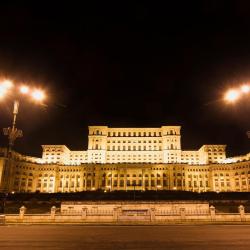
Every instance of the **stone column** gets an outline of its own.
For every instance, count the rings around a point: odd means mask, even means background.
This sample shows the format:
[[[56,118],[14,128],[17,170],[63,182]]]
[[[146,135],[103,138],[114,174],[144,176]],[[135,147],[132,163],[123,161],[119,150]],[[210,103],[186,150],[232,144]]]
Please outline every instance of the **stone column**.
[[[19,211],[19,216],[20,220],[23,220],[24,219],[24,215],[26,211],[26,207],[24,206],[22,206]]]
[[[240,215],[240,219],[241,221],[245,221],[246,220],[245,215],[245,209],[243,205],[240,205],[238,208],[239,213]]]
[[[124,177],[124,186],[126,192],[127,190],[127,169],[126,167],[124,174],[125,172]]]
[[[216,220],[215,209],[215,207],[211,205],[209,209],[210,211],[211,220],[214,221]]]
[[[56,207],[54,206],[52,206],[51,209],[51,219],[54,220],[55,218],[56,211]]]
[[[79,186],[80,191],[83,191],[83,174],[84,173],[80,172],[80,188]]]
[[[149,183],[148,189],[151,190],[151,177],[152,171],[148,171],[150,172],[149,177],[148,179]]]
[[[180,208],[180,218],[181,220],[185,220],[186,219],[185,214],[185,208]]]
[[[141,187],[141,191],[145,191],[145,187],[144,178],[144,172],[142,168],[142,173],[141,182],[142,186]]]

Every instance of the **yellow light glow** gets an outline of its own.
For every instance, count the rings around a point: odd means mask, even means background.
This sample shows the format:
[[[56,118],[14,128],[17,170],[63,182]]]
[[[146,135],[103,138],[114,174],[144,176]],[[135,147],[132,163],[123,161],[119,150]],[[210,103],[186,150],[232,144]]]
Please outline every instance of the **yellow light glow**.
[[[45,95],[43,91],[38,89],[36,90],[34,90],[31,95],[32,97],[35,101],[39,101],[39,102],[44,100],[45,99]]]
[[[240,96],[240,92],[234,89],[230,89],[232,90],[227,91],[224,97],[224,100],[228,102],[235,102]]]
[[[24,85],[20,87],[20,92],[23,94],[27,94],[29,91],[29,87]]]
[[[241,91],[244,93],[249,93],[250,91],[250,86],[248,85],[245,85],[241,86]]]

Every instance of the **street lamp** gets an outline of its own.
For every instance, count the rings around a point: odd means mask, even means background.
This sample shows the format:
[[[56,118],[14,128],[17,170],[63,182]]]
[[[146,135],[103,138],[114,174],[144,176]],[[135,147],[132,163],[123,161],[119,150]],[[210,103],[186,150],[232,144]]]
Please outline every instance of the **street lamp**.
[[[1,191],[8,191],[11,163],[11,151],[13,146],[16,139],[23,136],[23,134],[22,130],[17,129],[16,126],[16,120],[19,109],[19,105],[18,94],[26,95],[27,97],[29,96],[33,100],[41,104],[45,97],[45,95],[43,91],[39,89],[35,89],[31,90],[28,86],[24,85],[20,86],[15,86],[12,81],[8,80],[2,80],[4,81],[0,81],[0,100],[4,98],[10,94],[14,94],[13,96],[15,97],[14,101],[13,112],[13,117],[12,126],[7,128],[4,128],[3,131],[4,135],[9,137],[8,138],[9,143],[8,147],[7,152],[7,161],[5,175],[5,181],[3,187]]]
[[[244,84],[237,88],[233,89],[229,89],[225,94],[224,96],[224,100],[228,103],[230,103],[232,104],[238,101],[241,97],[250,93],[250,84]],[[246,131],[248,132],[246,133],[248,137],[249,139],[250,137],[250,131]]]
[[[226,92],[224,96],[224,100],[228,103],[234,103],[241,97],[245,94],[249,94],[250,92],[250,85],[246,84],[244,84],[238,88],[230,89]]]
[[[12,81],[8,80],[3,80],[0,84],[0,99],[2,99],[11,92],[12,88],[15,93],[15,94],[19,93],[26,96],[39,103],[43,103],[42,102],[45,98],[45,94],[42,90],[38,89],[34,89],[32,90],[29,86],[25,85],[18,86],[18,88],[14,85]],[[12,151],[11,150],[13,146],[16,139],[23,136],[22,130],[18,130],[16,127],[16,120],[19,109],[19,99],[18,101],[16,94],[15,97],[13,109],[13,116],[12,127],[4,128],[3,131],[4,135],[9,137],[8,138],[9,142],[8,153]]]

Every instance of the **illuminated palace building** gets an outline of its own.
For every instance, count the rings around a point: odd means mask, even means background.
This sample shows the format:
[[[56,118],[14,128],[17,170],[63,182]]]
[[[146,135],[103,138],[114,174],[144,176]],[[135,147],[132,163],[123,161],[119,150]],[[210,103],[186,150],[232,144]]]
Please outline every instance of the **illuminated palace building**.
[[[91,190],[105,190],[109,191],[122,190],[181,190],[202,192],[207,191],[250,191],[250,154],[230,158],[226,158],[225,145],[204,145],[195,151],[181,149],[181,143],[180,126],[163,126],[159,128],[110,128],[106,126],[89,126],[88,149],[84,151],[71,151],[66,145],[43,145],[42,159],[23,155],[13,151],[9,155],[6,148],[1,148],[0,167],[0,190],[11,192],[73,192]]]

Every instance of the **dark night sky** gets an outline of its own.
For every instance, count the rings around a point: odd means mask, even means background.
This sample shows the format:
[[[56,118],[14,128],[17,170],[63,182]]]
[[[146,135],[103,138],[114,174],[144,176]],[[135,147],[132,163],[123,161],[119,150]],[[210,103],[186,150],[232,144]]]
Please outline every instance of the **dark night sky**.
[[[237,86],[243,82],[250,81],[250,1],[209,1],[166,1],[164,5],[159,2],[121,1],[110,2],[106,1],[85,1],[80,5],[68,0],[68,4],[46,5],[43,0],[38,5],[0,4],[0,75],[13,78],[17,82],[25,81],[37,84],[46,89],[48,96],[46,108],[33,105],[28,100],[22,100],[18,120],[18,127],[24,131],[25,137],[16,141],[16,150],[23,153],[37,156],[41,154],[41,144],[66,144],[71,150],[82,150],[87,148],[87,125],[105,125],[116,127],[152,127],[164,125],[182,125],[182,149],[197,149],[204,144],[228,144],[228,154],[243,154],[249,151],[250,142],[245,134],[250,127],[250,104],[249,97],[241,100],[237,105],[226,105],[221,99],[224,91],[231,86]],[[11,121],[11,104],[13,96],[0,102],[0,127],[9,126]],[[1,136],[1,146],[6,145],[7,139]]]

